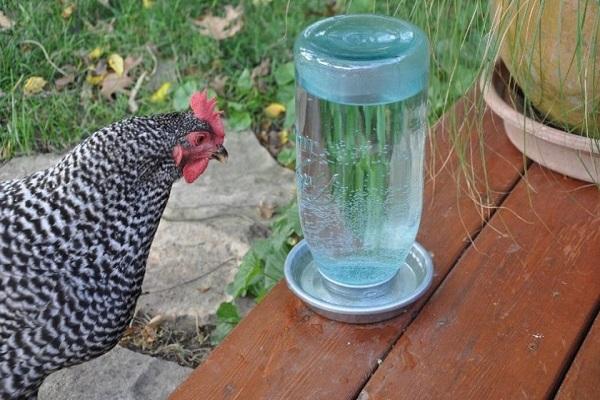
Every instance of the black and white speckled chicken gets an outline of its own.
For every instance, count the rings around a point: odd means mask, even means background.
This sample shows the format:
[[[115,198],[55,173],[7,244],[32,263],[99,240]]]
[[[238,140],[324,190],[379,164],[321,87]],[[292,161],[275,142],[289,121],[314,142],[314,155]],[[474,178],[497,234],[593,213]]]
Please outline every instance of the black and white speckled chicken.
[[[196,93],[190,100],[191,111],[156,116],[131,118],[99,130],[81,143],[55,166],[21,179],[0,183],[0,399],[36,399],[38,387],[49,373],[99,356],[115,346],[131,320],[140,291],[149,250],[173,183],[182,176],[190,183],[205,171],[210,159],[224,159],[228,156],[223,146],[224,130],[214,99],[209,100],[205,93]]]

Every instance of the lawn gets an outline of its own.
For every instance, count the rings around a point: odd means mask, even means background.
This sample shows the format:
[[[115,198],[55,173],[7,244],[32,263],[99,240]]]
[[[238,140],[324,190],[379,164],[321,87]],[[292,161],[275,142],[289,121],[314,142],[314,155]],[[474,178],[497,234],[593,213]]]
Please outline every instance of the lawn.
[[[211,86],[219,94],[220,104],[234,129],[277,130],[294,120],[289,106],[294,94],[290,65],[293,40],[302,28],[319,18],[347,12],[376,12],[405,18],[419,25],[428,33],[432,43],[432,66],[430,100],[430,116],[433,121],[471,85],[480,65],[481,45],[486,26],[486,1],[477,0],[417,2],[411,1],[309,1],[259,0],[232,2],[233,7],[241,6],[241,29],[230,37],[220,40],[202,34],[194,21],[210,13],[220,17],[225,15],[225,3],[214,1],[177,0],[142,0],[29,1],[5,0],[0,9],[15,25],[0,32],[0,157],[5,159],[17,155],[41,151],[60,151],[76,143],[87,133],[132,114],[128,93],[143,73],[135,101],[139,107],[135,114],[166,112],[181,106],[186,94],[193,88]],[[141,58],[139,65],[130,72],[131,84],[109,98],[102,95],[100,87],[92,85],[89,78],[114,53],[126,57]],[[263,110],[275,101],[288,109],[288,123],[282,113],[278,120],[265,117]],[[39,93],[31,95],[22,92],[29,77],[41,77],[47,82]],[[165,83],[171,84],[164,101],[152,101],[152,94]],[[58,80],[67,74],[74,81],[63,87]]]
[[[296,35],[311,22],[334,14],[374,12],[406,19],[421,27],[431,40],[431,68],[429,98],[429,118],[432,123],[472,85],[481,68],[488,27],[487,0],[316,1],[256,0],[224,2],[187,0],[70,0],[4,0],[0,10],[13,24],[0,30],[0,162],[15,156],[37,152],[65,150],[96,129],[133,114],[145,115],[186,108],[188,95],[195,90],[208,86],[217,96],[230,130],[246,134],[251,130],[266,144],[283,165],[294,166],[293,115],[294,80],[291,48]],[[301,234],[294,204],[279,212],[269,238],[258,242],[243,260],[239,273],[229,290],[232,295],[262,298],[274,283],[283,265],[282,260]],[[226,303],[218,312],[220,323],[214,337],[217,342],[239,319],[234,306]],[[199,21],[217,21],[212,16],[224,18],[229,16],[232,22],[222,30],[202,31]],[[124,79],[116,92],[105,84],[110,74],[119,74],[120,60],[124,60]],[[42,78],[44,85],[31,90],[31,77]],[[128,67],[135,59],[138,63],[127,72]]]

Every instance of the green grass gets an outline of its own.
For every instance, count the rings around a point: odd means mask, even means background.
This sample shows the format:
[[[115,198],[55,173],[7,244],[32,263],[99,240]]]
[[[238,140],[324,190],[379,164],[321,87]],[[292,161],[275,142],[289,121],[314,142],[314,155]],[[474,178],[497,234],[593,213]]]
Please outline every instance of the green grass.
[[[151,72],[156,64],[148,48],[152,47],[159,69],[167,64],[176,66],[167,77],[176,86],[193,80],[200,88],[218,74],[230,77],[220,101],[228,116],[234,119],[247,118],[246,113],[256,128],[264,118],[261,110],[272,101],[287,101],[293,94],[292,86],[279,87],[275,74],[265,77],[266,92],[240,84],[240,76],[266,59],[270,59],[273,72],[291,60],[293,40],[300,30],[313,21],[335,13],[373,11],[411,20],[428,32],[432,43],[432,68],[430,98],[430,119],[434,120],[470,86],[479,68],[480,46],[486,27],[486,0],[477,0],[419,2],[411,1],[341,1],[333,6],[331,1],[301,1],[274,0],[263,6],[254,1],[244,1],[244,29],[234,37],[220,41],[200,35],[190,21],[209,12],[223,16],[223,2],[187,0],[156,0],[150,9],[143,8],[141,0],[110,1],[108,7],[96,0],[75,1],[77,8],[70,18],[64,19],[61,14],[65,5],[58,1],[9,0],[2,3],[2,12],[16,22],[15,28],[0,33],[0,129],[0,158],[39,151],[60,151],[76,143],[83,135],[129,115],[126,95],[120,93],[113,102],[101,97],[96,89],[83,89],[87,66],[83,56],[99,45],[109,52],[143,57],[143,62],[133,75],[134,81],[142,70]],[[148,98],[160,83],[156,80],[144,83],[137,97],[140,108],[137,114],[149,114],[172,110],[172,103],[152,104]],[[62,76],[46,59],[41,48],[24,42],[33,39],[41,44],[57,67],[74,66],[77,81],[64,91],[55,91],[53,82]],[[23,83],[29,76],[40,76],[49,82],[43,93],[28,97],[22,94]]]

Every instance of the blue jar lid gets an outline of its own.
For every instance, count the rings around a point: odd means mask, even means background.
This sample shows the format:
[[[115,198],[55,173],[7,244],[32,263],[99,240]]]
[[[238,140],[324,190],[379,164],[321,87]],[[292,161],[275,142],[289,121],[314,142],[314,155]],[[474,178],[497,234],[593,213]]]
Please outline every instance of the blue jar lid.
[[[334,102],[346,104],[381,104],[399,101],[415,95],[425,89],[427,85],[429,62],[429,51],[427,38],[419,28],[405,21],[390,17],[364,14],[356,14],[331,17],[312,24],[301,33],[295,42],[294,53],[297,83],[312,95]]]

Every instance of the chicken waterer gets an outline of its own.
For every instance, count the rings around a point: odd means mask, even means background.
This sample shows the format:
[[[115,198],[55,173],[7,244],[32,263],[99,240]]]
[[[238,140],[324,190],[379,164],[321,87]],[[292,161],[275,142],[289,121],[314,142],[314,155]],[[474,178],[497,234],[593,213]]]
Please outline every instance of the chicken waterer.
[[[300,218],[305,238],[293,248],[286,260],[284,270],[288,287],[312,309],[328,318],[351,323],[370,323],[392,318],[425,293],[432,281],[433,265],[429,253],[415,241],[422,211],[424,142],[427,130],[426,107],[429,49],[425,34],[412,24],[393,18],[374,15],[346,15],[324,19],[306,28],[297,38],[294,49],[297,89],[296,97],[297,163],[296,172]]]

